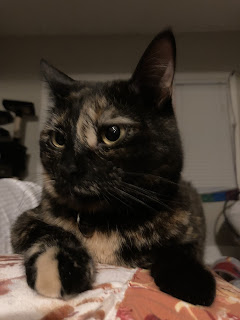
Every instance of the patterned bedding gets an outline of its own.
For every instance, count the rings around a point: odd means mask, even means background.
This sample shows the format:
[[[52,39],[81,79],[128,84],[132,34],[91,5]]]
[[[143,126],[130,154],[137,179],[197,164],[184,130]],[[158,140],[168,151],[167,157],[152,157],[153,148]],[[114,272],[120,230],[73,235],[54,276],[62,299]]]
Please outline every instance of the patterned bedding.
[[[0,320],[61,320],[65,319],[76,320],[94,319],[99,320],[105,319],[110,320],[182,320],[240,320],[240,290],[217,276],[217,296],[214,304],[210,307],[205,307],[195,306],[172,297],[162,292],[157,288],[149,274],[148,271],[140,269],[130,269],[99,264],[97,268],[97,277],[93,289],[83,293],[69,300],[51,299],[40,296],[34,292],[27,286],[24,274],[23,261],[21,256],[15,255],[10,255],[6,256],[0,256]]]

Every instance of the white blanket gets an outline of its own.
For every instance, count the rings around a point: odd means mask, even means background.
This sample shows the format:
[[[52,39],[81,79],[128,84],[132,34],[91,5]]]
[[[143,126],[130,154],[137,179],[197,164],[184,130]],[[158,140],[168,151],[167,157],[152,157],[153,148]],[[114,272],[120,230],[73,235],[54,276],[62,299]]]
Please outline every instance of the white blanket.
[[[85,292],[69,300],[54,299],[42,297],[28,287],[25,279],[21,256],[13,255],[0,257],[0,320],[57,320],[69,318],[73,320],[103,320],[115,320],[118,308],[124,297],[130,281],[137,270],[111,266],[107,265],[97,265],[97,277],[93,289]]]
[[[41,187],[31,182],[20,181],[15,179],[0,179],[0,254],[7,254],[12,253],[12,250],[10,240],[10,232],[11,226],[16,219],[16,217],[25,211],[35,207],[39,204],[41,196]]]

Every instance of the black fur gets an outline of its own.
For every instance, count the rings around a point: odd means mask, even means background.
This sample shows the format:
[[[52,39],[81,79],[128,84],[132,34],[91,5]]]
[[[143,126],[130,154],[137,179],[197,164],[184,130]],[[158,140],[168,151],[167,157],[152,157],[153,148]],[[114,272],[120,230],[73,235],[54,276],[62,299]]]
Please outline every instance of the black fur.
[[[172,86],[175,68],[176,47],[174,37],[170,30],[166,30],[153,39],[140,61],[132,77],[127,81],[117,81],[102,83],[95,83],[75,81],[42,60],[42,72],[49,86],[53,105],[49,110],[49,117],[45,127],[40,136],[40,155],[44,170],[44,184],[42,201],[39,207],[25,213],[18,218],[12,230],[12,242],[15,252],[24,253],[28,285],[40,293],[49,296],[63,297],[78,293],[91,288],[95,275],[95,262],[107,263],[131,267],[148,268],[160,289],[178,298],[196,304],[211,305],[215,296],[215,279],[202,262],[205,231],[205,222],[200,200],[195,190],[187,183],[180,180],[183,163],[182,147],[172,104]],[[44,256],[51,269],[58,267],[55,278],[55,286],[47,281],[45,286],[36,279],[49,279],[40,262]],[[115,143],[106,139],[105,133],[109,126],[118,126],[120,137]]]
[[[213,303],[216,288],[214,279],[210,271],[203,267],[202,264],[197,261],[195,257],[196,256],[194,244],[181,245],[183,246],[178,245],[161,248],[156,248],[154,251],[154,263],[151,269],[151,274],[155,280],[156,283],[161,290],[185,301],[190,301],[194,304],[198,304],[208,306]]]

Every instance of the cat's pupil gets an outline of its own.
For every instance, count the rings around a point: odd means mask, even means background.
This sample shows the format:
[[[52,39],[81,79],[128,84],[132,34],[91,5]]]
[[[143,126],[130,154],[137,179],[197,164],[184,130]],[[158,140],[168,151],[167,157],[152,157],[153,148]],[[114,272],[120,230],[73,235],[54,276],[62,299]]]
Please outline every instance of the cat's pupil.
[[[56,134],[55,132],[55,141],[56,141],[58,145],[63,146],[65,143],[65,141],[64,137],[61,133],[57,132]]]
[[[106,133],[105,134],[106,138],[110,141],[115,141],[119,139],[120,135],[120,128],[118,126],[114,125],[112,126],[111,126],[106,129]]]

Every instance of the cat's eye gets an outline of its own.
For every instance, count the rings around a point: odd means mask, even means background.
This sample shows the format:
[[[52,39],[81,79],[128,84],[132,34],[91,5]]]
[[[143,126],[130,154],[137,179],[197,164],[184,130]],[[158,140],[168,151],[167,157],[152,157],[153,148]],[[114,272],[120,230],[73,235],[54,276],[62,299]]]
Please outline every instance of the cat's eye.
[[[125,135],[126,130],[123,128],[116,125],[112,125],[105,128],[102,133],[102,139],[104,143],[108,145],[112,145],[120,141]]]
[[[65,139],[62,133],[58,132],[53,132],[52,137],[52,144],[57,148],[64,148],[65,144]]]

